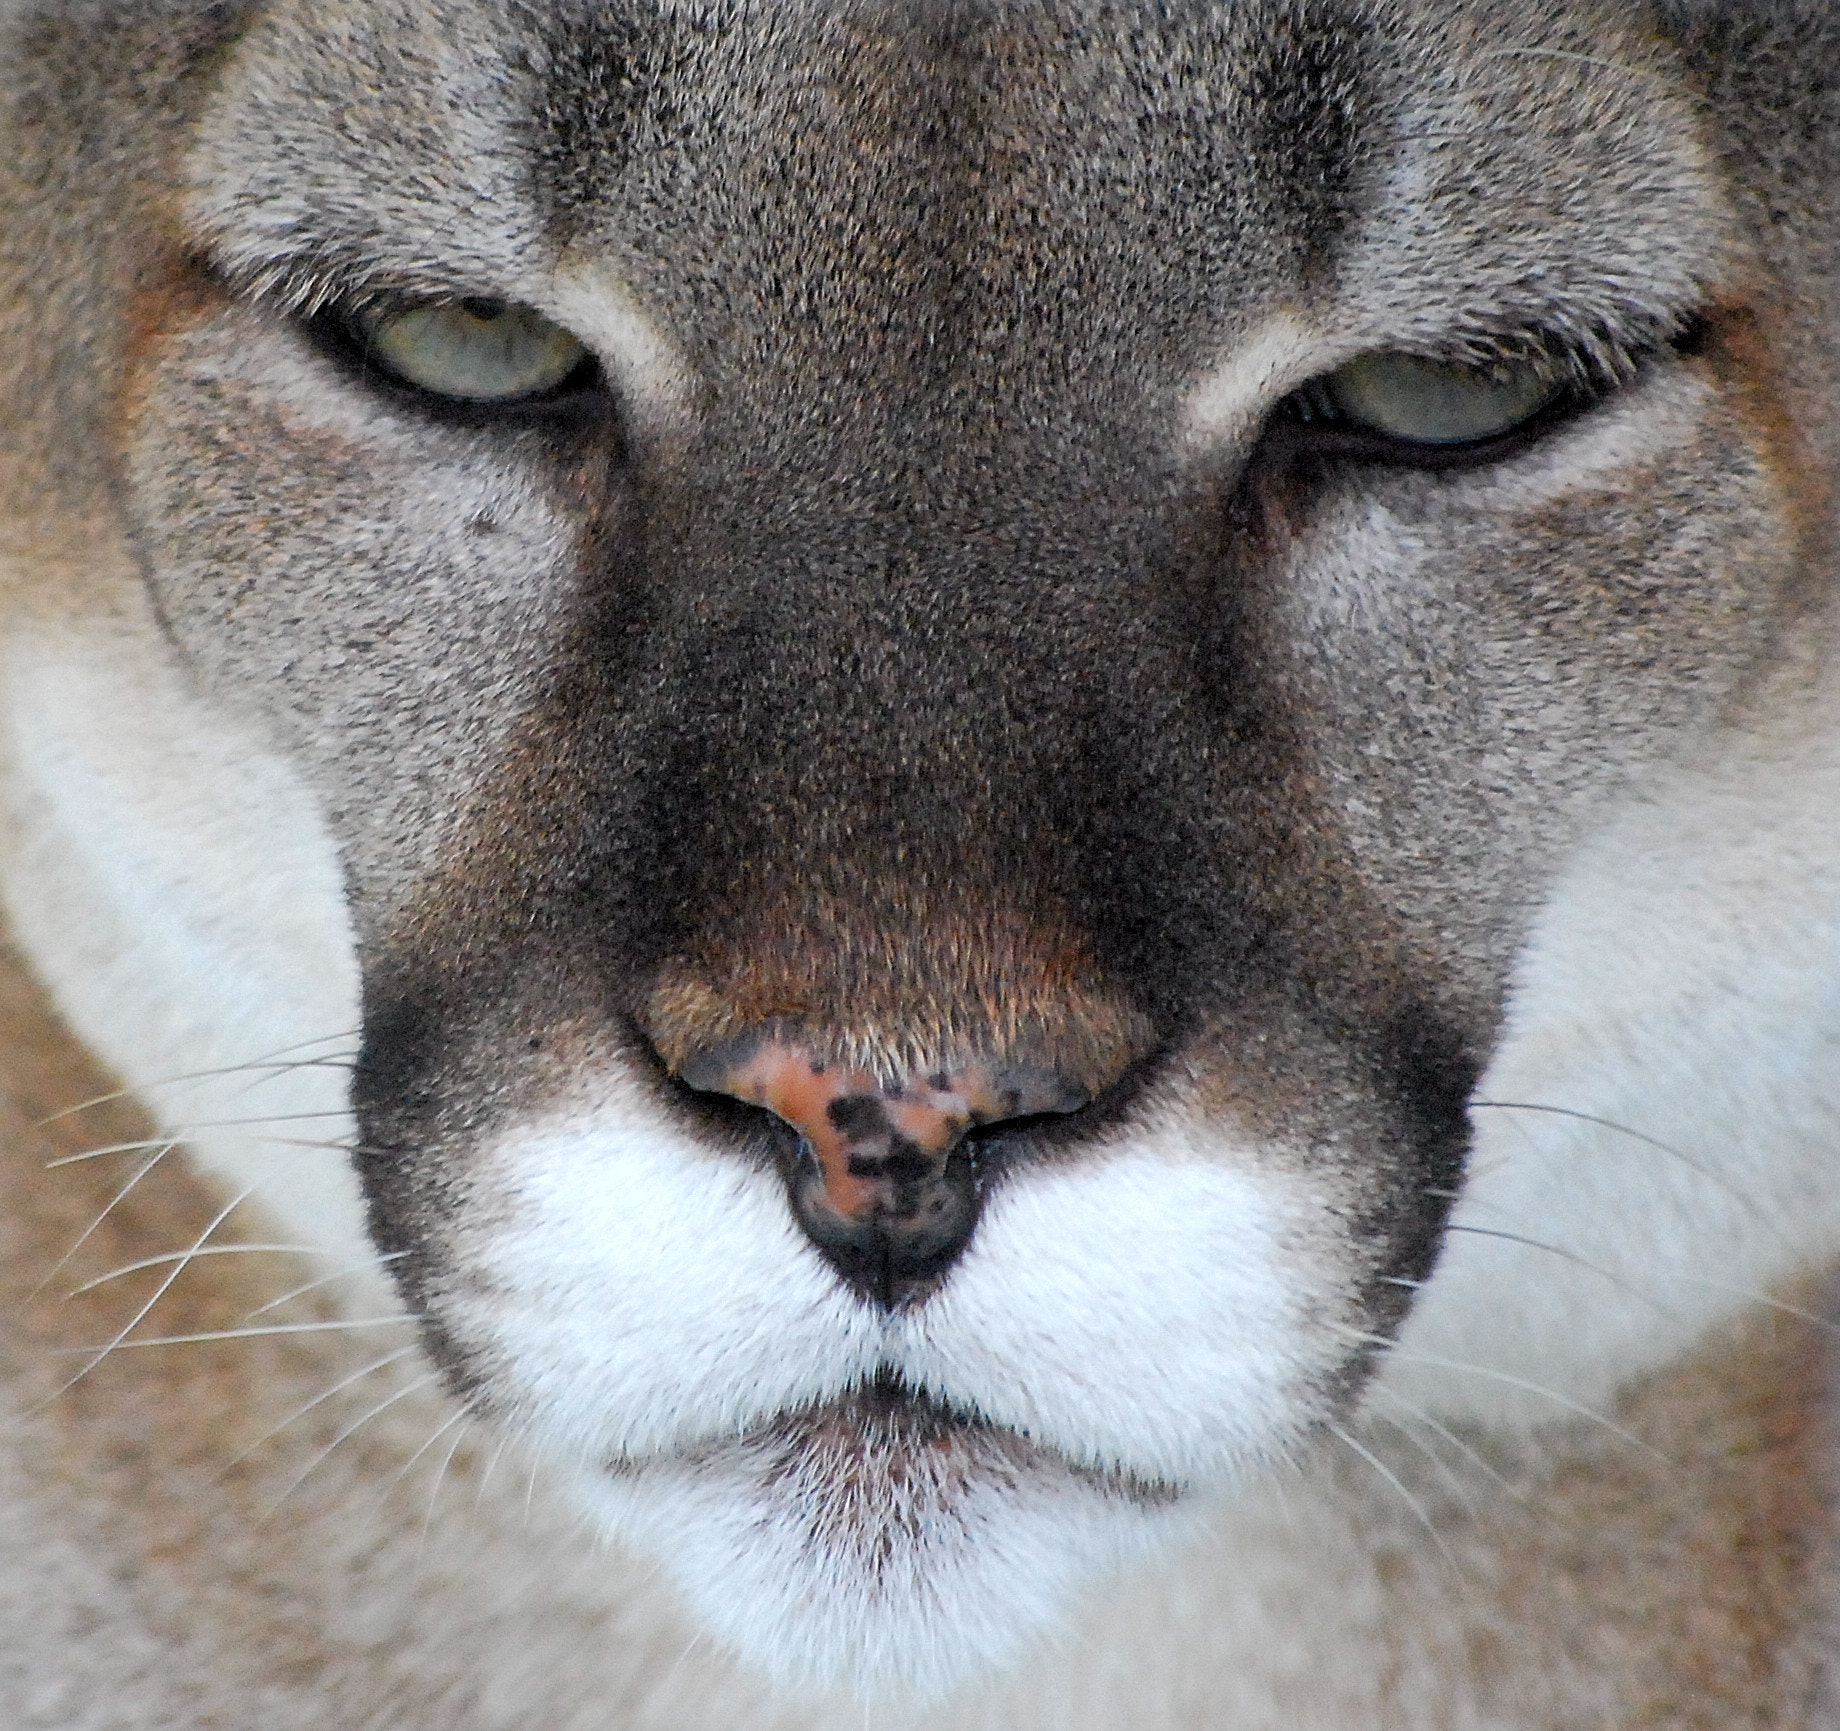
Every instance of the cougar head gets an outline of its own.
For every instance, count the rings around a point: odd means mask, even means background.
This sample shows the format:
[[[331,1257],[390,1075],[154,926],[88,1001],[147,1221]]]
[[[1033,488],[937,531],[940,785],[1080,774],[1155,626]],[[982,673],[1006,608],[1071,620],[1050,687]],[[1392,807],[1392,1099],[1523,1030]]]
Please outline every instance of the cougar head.
[[[94,340],[86,438],[110,453],[115,501],[171,661],[311,788],[334,837],[364,982],[356,1157],[373,1235],[457,1395],[562,1458],[615,1527],[660,1550],[704,1619],[785,1673],[932,1687],[1007,1654],[1093,1574],[1351,1411],[1435,1264],[1471,1142],[1467,1103],[1500,1042],[1516,958],[1566,864],[1607,813],[1746,714],[1807,600],[1811,509],[1795,502],[1798,433],[1760,406],[1758,379],[1793,377],[1764,271],[1715,169],[1690,74],[1662,34],[1573,6],[976,4],[271,0],[204,45],[162,46],[161,151],[105,226],[128,311]]]

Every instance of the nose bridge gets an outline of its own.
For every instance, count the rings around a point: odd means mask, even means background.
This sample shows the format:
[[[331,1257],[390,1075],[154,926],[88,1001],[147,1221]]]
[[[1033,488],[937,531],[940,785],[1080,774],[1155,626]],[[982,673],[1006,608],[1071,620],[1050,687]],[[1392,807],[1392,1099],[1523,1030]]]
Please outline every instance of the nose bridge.
[[[692,1056],[777,1026],[800,1034],[817,1062],[900,1080],[975,1063],[1035,1067],[1094,1095],[1150,1040],[1136,1006],[1109,984],[1097,956],[1088,854],[1098,846],[1086,777],[1103,779],[1131,749],[1140,718],[1106,713],[1107,663],[1139,652],[1150,632],[1120,600],[1128,531],[1082,532],[1071,506],[1095,503],[1091,456],[1071,465],[1055,498],[1006,468],[926,488],[868,435],[849,461],[827,434],[795,477],[783,462],[762,467],[677,561],[695,564],[696,598],[680,604],[670,683],[678,690],[658,807],[672,827],[668,856],[693,863],[672,891],[682,918],[640,1019],[668,1066],[679,1073]]]
[[[708,812],[735,805],[769,852],[877,844],[959,882],[967,866],[954,850],[971,833],[1025,861],[1033,840],[1066,814],[1069,777],[1142,726],[1134,713],[1106,713],[1132,662],[1171,662],[1151,669],[1152,688],[1181,686],[1189,669],[1167,644],[1163,545],[1180,527],[1144,464],[1107,452],[1091,429],[1037,462],[999,430],[955,442],[933,429],[892,426],[885,404],[793,434],[777,423],[748,450],[741,432],[723,436],[683,491],[697,503],[666,523],[655,566],[667,608],[676,772],[687,763]]]
[[[898,1093],[919,1078],[950,1077],[929,1087],[962,1094],[974,1122],[988,1120],[1006,1088],[1041,1093],[1025,1076],[1054,1076],[1060,1089],[1084,1098],[1098,1094],[1156,1042],[1151,1022],[1129,994],[1112,985],[1078,939],[1040,909],[1033,919],[1003,904],[988,884],[946,898],[898,857],[884,857],[846,873],[830,862],[831,892],[800,898],[801,883],[731,875],[727,902],[653,978],[639,1018],[665,1065],[678,1076],[738,1077],[766,1038],[797,1048],[824,1083],[823,1095],[784,1110],[764,1097],[756,1101],[801,1127],[830,1102],[842,1077],[868,1077]],[[692,1081],[750,1098],[736,1081]],[[774,1087],[807,1086],[790,1072],[775,1072]],[[764,1071],[744,1071],[752,1090],[770,1086]],[[1065,1110],[1048,1102],[1026,1110]]]
[[[669,737],[648,750],[671,877],[660,881],[675,922],[640,987],[634,1014],[668,1071],[687,1087],[756,1106],[795,1133],[777,1139],[796,1219],[847,1279],[883,1299],[946,1265],[967,1243],[987,1180],[980,1127],[1081,1109],[1156,1047],[1156,1027],[1106,959],[1091,854],[1106,847],[1083,781],[1131,752],[1139,721],[1119,716],[1101,747],[1110,659],[1137,652],[1122,568],[1146,557],[1094,484],[1092,451],[1042,472],[973,452],[950,474],[921,475],[914,452],[894,454],[883,431],[848,452],[827,427],[798,441],[802,462],[757,453],[734,486],[698,488],[724,505],[660,558],[667,584]]]

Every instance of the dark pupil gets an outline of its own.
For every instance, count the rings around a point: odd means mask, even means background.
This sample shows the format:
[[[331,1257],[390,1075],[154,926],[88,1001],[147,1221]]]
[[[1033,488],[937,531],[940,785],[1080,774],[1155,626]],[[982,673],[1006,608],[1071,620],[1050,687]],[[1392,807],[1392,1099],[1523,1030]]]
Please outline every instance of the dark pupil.
[[[492,321],[502,316],[505,309],[505,302],[481,297],[466,297],[459,302],[461,309],[469,315],[481,321]]]

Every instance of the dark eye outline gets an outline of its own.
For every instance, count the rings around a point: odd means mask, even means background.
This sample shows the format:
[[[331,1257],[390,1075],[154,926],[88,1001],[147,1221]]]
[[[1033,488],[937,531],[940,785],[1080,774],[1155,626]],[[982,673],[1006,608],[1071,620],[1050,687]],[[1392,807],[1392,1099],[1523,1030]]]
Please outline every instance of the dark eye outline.
[[[1338,418],[1337,411],[1321,409],[1300,391],[1280,405],[1266,429],[1266,447],[1272,455],[1338,460],[1380,466],[1444,473],[1485,467],[1524,451],[1601,400],[1604,392],[1566,385],[1525,418],[1499,433],[1475,440],[1456,442],[1413,441]]]
[[[456,296],[449,299],[407,297],[335,302],[310,316],[305,322],[315,344],[371,390],[397,400],[442,423],[474,427],[511,424],[586,425],[604,420],[612,406],[612,394],[602,366],[591,350],[585,350],[581,362],[563,379],[543,390],[513,397],[476,399],[448,395],[417,384],[381,359],[367,334],[367,322],[380,312],[403,312],[427,307],[458,306],[484,317],[516,304],[491,296]]]
[[[1660,353],[1694,353],[1702,340],[1703,321],[1690,320],[1672,342],[1619,360],[1614,366],[1570,354],[1557,344],[1534,345],[1552,355],[1557,388],[1536,410],[1498,434],[1462,442],[1415,441],[1350,422],[1335,408],[1325,373],[1307,382],[1280,402],[1264,427],[1261,455],[1275,461],[1330,461],[1373,467],[1436,473],[1464,472],[1497,464],[1528,450],[1636,381]]]

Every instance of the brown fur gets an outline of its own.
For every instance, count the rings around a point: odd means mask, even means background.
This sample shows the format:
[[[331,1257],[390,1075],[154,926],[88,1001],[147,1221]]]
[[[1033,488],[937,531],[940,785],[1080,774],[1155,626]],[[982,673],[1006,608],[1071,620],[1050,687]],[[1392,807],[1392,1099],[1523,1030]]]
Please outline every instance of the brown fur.
[[[1815,7],[1403,0],[950,0],[555,0],[20,0],[0,13],[0,887],[27,962],[0,956],[0,1731],[173,1731],[195,1725],[502,1731],[949,1731],[1567,1731],[1600,1725],[1810,1731],[1840,1722],[1832,988],[1840,910],[1840,605],[1834,589],[1840,29]],[[360,317],[478,295],[573,327],[602,370],[576,400],[486,410],[382,368]],[[1322,407],[1357,354],[1572,381],[1488,449],[1408,450]],[[964,1206],[895,1280],[877,1158]],[[147,1117],[63,1028],[27,969],[143,1093]],[[395,1288],[326,1264],[379,1250]],[[264,1074],[307,1102],[296,1114],[249,1097]]]
[[[118,1351],[64,1386],[158,1284],[163,1268],[66,1299],[85,1280],[196,1240],[222,1201],[171,1159],[121,1203],[107,1207],[138,1153],[47,1164],[154,1132],[128,1101],[70,1109],[112,1092],[111,1080],[73,1043],[14,957],[0,971],[0,1050],[6,1054],[0,1171],[0,1343],[12,1423],[4,1450],[5,1531],[15,1566],[0,1577],[9,1647],[0,1650],[0,1725],[141,1731],[256,1724],[305,1731],[387,1723],[406,1731],[546,1725],[681,1731],[856,1724],[850,1712],[775,1707],[735,1676],[684,1682],[680,1650],[694,1639],[665,1605],[619,1604],[627,1590],[658,1596],[641,1565],[601,1633],[584,1576],[596,1558],[542,1489],[475,1435],[411,1458],[451,1414],[426,1390],[360,1428],[291,1489],[298,1473],[405,1377],[375,1376],[295,1418],[294,1411],[376,1356],[372,1337],[300,1334]],[[1835,1435],[1833,1331],[1816,1288],[1748,1319],[1684,1365],[1634,1392],[1609,1425],[1580,1420],[1522,1455],[1485,1443],[1454,1484],[1381,1424],[1363,1438],[1421,1503],[1424,1526],[1357,1460],[1327,1466],[1343,1510],[1326,1536],[1313,1516],[1295,1542],[1364,1549],[1383,1598],[1349,1626],[1333,1603],[1302,1599],[1295,1612],[1352,1659],[1288,1681],[1295,1724],[1573,1731],[1586,1724],[1679,1731],[1810,1731],[1830,1723],[1821,1704],[1840,1592],[1831,1496]],[[1050,1725],[1068,1688],[1094,1725],[1237,1725],[1207,1707],[1205,1666],[1110,1703],[1107,1681],[1078,1662],[1082,1638],[988,1704],[960,1701],[935,1722],[944,1727]],[[292,1259],[250,1256],[201,1260],[173,1284],[149,1319],[164,1336],[227,1330],[306,1276]],[[1206,1612],[1142,1579],[1105,1621],[1157,1619],[1166,1635]],[[47,1281],[49,1253],[101,1218],[81,1253]],[[297,1301],[263,1320],[323,1321],[331,1312]],[[498,1567],[523,1583],[515,1597],[491,1591]]]

